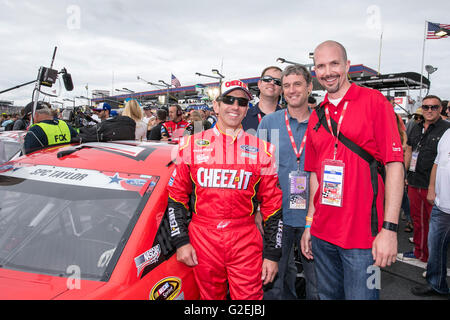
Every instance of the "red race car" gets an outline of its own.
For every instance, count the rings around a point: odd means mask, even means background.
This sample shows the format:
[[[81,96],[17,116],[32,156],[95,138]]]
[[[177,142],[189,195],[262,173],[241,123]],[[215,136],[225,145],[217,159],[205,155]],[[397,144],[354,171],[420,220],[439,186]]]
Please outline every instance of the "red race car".
[[[176,154],[176,145],[153,142],[122,141],[109,143],[88,143],[79,145],[51,147],[0,165],[0,299],[148,299],[153,300],[198,299],[199,295],[192,269],[176,261],[175,250],[168,241],[169,222],[165,213],[168,199],[166,188],[174,168],[173,160]]]

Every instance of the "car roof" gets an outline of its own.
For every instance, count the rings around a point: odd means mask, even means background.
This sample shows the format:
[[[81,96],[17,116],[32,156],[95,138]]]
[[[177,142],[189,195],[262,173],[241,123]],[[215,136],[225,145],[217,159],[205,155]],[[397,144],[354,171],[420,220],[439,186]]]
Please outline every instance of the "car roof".
[[[140,174],[155,174],[155,172],[163,174],[166,168],[170,166],[175,159],[177,145],[163,142],[115,141],[117,142],[95,142],[76,145],[62,145],[46,148],[18,158],[14,162],[36,165],[43,165],[84,169],[115,172],[120,172]]]
[[[21,131],[1,131],[0,134],[0,140],[9,141],[14,141],[19,143],[22,142],[24,135],[25,137],[26,131],[19,130]]]

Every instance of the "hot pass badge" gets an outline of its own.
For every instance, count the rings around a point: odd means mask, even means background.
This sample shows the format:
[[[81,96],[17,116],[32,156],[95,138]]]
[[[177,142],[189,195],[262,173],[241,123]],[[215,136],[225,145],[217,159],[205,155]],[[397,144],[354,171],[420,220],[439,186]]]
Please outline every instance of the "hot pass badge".
[[[322,167],[322,178],[321,182],[322,187],[321,194],[321,204],[339,207],[342,207],[343,201],[343,193],[344,173],[345,165],[342,161],[338,160],[324,160]]]

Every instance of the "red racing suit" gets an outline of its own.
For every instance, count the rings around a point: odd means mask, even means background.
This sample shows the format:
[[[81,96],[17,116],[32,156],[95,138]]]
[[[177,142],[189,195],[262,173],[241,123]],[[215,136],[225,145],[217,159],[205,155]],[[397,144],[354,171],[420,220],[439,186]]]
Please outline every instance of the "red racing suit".
[[[189,123],[183,120],[182,120],[178,122],[170,121],[164,122],[163,126],[164,126],[167,131],[169,138],[173,141],[178,141],[183,134],[186,128],[189,124]]]
[[[176,168],[169,182],[169,205],[168,209],[171,239],[176,249],[190,242],[196,251],[198,264],[193,268],[202,299],[225,299],[227,291],[226,281],[228,280],[231,299],[263,299],[261,274],[263,257],[278,262],[281,254],[282,218],[282,193],[279,186],[274,157],[274,146],[242,130],[234,138],[223,133],[216,127],[190,136],[185,136],[180,140]],[[264,240],[256,226],[254,216],[259,201],[264,224]],[[188,210],[192,211],[192,220],[188,226],[187,215]]]

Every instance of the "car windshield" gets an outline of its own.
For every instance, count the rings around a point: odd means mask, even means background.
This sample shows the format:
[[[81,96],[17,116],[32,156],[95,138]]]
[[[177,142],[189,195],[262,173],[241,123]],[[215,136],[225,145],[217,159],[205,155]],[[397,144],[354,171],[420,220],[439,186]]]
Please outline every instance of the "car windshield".
[[[11,165],[0,176],[0,267],[29,272],[63,276],[68,276],[77,270],[81,279],[104,280],[104,274],[110,262],[116,260],[121,251],[120,246],[129,235],[132,217],[139,212],[140,202],[147,200],[157,181],[157,177],[145,176],[145,177],[78,169],[39,166],[19,167]]]

